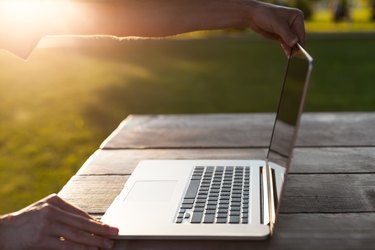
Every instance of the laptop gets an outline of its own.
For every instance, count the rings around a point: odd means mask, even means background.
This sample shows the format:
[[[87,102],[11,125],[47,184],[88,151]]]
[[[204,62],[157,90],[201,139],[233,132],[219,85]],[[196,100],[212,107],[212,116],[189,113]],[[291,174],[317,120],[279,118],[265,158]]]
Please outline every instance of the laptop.
[[[103,222],[119,228],[117,239],[232,239],[264,239],[272,235],[278,212],[281,195],[290,164],[312,67],[312,57],[298,44],[298,52],[294,52],[289,56],[275,120],[266,159],[232,160],[145,160],[140,162],[125,184],[123,189],[110,206],[102,218]]]

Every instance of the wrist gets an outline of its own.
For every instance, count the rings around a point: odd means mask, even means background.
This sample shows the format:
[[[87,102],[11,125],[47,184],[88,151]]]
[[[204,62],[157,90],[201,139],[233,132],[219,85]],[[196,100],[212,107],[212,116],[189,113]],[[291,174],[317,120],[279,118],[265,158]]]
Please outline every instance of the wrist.
[[[256,0],[247,0],[246,3],[246,13],[244,19],[245,19],[244,22],[245,22],[247,27],[250,27],[253,22],[254,24],[254,16],[256,16],[257,12],[261,11],[262,8],[266,5],[268,5],[268,3],[261,2]]]

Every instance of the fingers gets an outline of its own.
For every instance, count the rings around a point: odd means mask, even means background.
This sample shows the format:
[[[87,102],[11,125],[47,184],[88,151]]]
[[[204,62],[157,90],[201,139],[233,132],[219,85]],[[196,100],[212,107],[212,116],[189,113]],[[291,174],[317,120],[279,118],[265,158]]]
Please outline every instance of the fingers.
[[[46,199],[45,201],[49,204],[53,205],[60,208],[65,211],[82,216],[87,218],[94,219],[93,217],[92,217],[88,214],[77,207],[65,201],[55,194],[51,194],[50,196],[46,197]]]
[[[290,24],[291,30],[298,38],[298,42],[303,46],[305,43],[305,32],[304,17],[302,12],[298,10],[297,11],[294,18],[292,20]]]
[[[73,214],[63,210],[57,207],[51,207],[48,215],[50,219],[67,225],[74,228],[94,234],[98,235],[107,236],[117,235],[119,229],[111,227],[100,222],[89,218],[83,217],[79,215]]]
[[[298,43],[299,39],[295,33],[290,29],[292,28],[286,25],[281,25],[279,26],[278,27],[278,35],[280,36],[282,44],[286,45],[291,48],[292,47],[296,45]]]
[[[61,240],[61,239],[57,237],[50,236],[44,240],[43,244],[39,245],[38,248],[32,248],[35,249],[39,249],[37,250],[43,249],[47,249],[66,250],[99,250],[99,247],[84,245],[74,242],[67,240]]]
[[[62,237],[68,241],[73,243],[77,243],[83,245],[99,247],[105,249],[110,249],[114,246],[114,242],[110,240],[87,232],[88,231],[83,231],[66,225],[61,223],[56,223],[51,230],[51,234],[57,238]]]
[[[293,48],[298,42],[304,45],[305,37],[304,20],[302,12],[296,9],[288,9],[286,13],[285,14],[287,19],[286,19],[284,23],[279,23],[276,30],[282,41],[282,43],[290,48]]]
[[[297,43],[304,44],[305,40],[305,36],[304,19],[303,12],[299,10],[294,8],[290,8],[269,4],[258,2],[257,1],[255,6],[253,10],[254,11],[250,11],[250,26],[253,30],[267,38],[279,41],[281,44],[286,54],[289,56],[291,49],[295,47]]]
[[[108,249],[112,248],[114,242],[107,238],[118,234],[118,229],[111,227],[93,219],[86,213],[64,201],[56,195],[52,195],[47,197],[43,209],[49,225],[47,234],[57,239],[63,237],[70,244],[74,244],[82,246],[89,246],[99,248]],[[71,248],[63,248],[67,250]]]

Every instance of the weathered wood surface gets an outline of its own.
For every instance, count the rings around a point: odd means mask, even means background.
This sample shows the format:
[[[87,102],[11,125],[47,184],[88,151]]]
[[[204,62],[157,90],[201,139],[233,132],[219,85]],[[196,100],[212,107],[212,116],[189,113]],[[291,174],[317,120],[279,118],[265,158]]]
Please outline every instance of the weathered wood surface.
[[[305,175],[293,174],[289,174],[287,180],[285,190],[281,203],[281,213],[343,213],[366,212],[375,212],[375,183],[373,174],[309,174]],[[98,214],[104,213],[111,203],[114,198],[118,195],[127,179],[128,176],[108,175],[102,176],[76,176],[72,178],[68,184],[60,193],[62,197],[77,205],[89,213]]]
[[[190,115],[188,117],[183,115],[155,115],[129,116],[112,135],[109,139],[102,144],[101,148],[111,149],[143,148],[230,148],[253,147],[264,147],[268,145],[274,118],[274,114],[265,114],[260,114]],[[297,146],[307,146],[311,147],[322,146],[372,146],[375,140],[375,113],[307,113],[302,116],[301,128],[297,142]]]
[[[145,149],[141,150],[137,149],[115,150],[99,150],[95,152],[79,171],[76,175],[99,175],[114,174],[118,175],[131,174],[133,170],[140,160],[149,159],[251,159],[264,159],[266,152],[265,148],[254,149],[256,148],[238,149],[226,148],[228,149]],[[290,173],[375,173],[375,147],[368,147],[350,148],[347,147],[343,148],[296,148],[294,152],[294,158],[290,169]]]
[[[205,250],[209,249],[222,250],[229,250],[233,249],[240,250],[256,250],[260,249],[275,250],[302,250],[306,249],[323,250],[374,250],[375,229],[375,214],[342,214],[338,215],[326,214],[281,214],[274,234],[271,239],[264,241],[185,241],[178,240],[174,241],[118,241],[114,249],[133,250],[159,249],[168,250]]]
[[[375,113],[313,113],[304,115],[291,168],[287,180],[281,203],[281,210],[275,235],[269,240],[256,242],[246,241],[118,241],[115,249],[289,249],[375,249],[375,128]],[[132,116],[125,120],[119,127],[90,158],[60,193],[62,197],[79,206],[93,215],[100,218],[117,194],[118,195],[127,179],[140,160],[147,159],[239,159],[258,158],[262,159],[265,155],[273,120],[273,114],[239,114],[235,115],[210,115]]]

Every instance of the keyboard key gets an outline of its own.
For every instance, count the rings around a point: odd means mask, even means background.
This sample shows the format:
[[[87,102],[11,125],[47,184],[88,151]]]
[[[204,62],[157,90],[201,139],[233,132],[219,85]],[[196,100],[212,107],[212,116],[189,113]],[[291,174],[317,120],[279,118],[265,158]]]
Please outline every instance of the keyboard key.
[[[204,207],[195,207],[193,211],[194,212],[203,212],[204,211]]]
[[[220,203],[218,204],[229,204],[229,200],[222,200],[218,202]]]
[[[220,224],[223,224],[227,222],[227,219],[225,218],[217,218],[217,221],[216,222]]]
[[[183,204],[193,204],[194,203],[194,199],[186,199],[186,197],[183,201]]]
[[[205,204],[206,200],[207,199],[197,199],[196,204],[202,204],[200,203]]]
[[[214,223],[215,217],[215,215],[213,214],[206,214],[204,218],[203,224],[204,223]]]
[[[208,208],[205,212],[205,214],[214,214],[217,212],[214,210],[209,209],[211,210],[209,210]]]
[[[202,199],[206,200],[207,199],[207,195],[199,195],[198,194],[197,199]]]
[[[203,215],[203,213],[201,212],[194,212],[191,220],[191,223],[200,223],[202,219]]]
[[[248,218],[242,218],[242,224],[248,224]]]
[[[230,207],[230,210],[233,211],[240,211],[241,210],[240,207]]]
[[[193,175],[191,179],[192,180],[201,180],[201,176],[195,176]]]
[[[240,217],[238,216],[231,216],[229,222],[229,223],[234,224],[239,224],[240,220]]]
[[[228,213],[228,209],[226,208],[222,208],[220,209],[219,207],[218,212],[219,213],[223,213],[227,214]]]
[[[226,213],[218,213],[216,217],[219,218],[227,218],[228,216],[228,214]]]
[[[181,218],[177,218],[176,221],[176,223],[182,223],[183,219]]]
[[[205,207],[205,202],[200,202],[198,203],[199,202],[195,203],[195,207]]]
[[[181,205],[181,209],[191,209],[193,206],[192,202],[191,204],[183,204]]]
[[[209,205],[205,208],[208,210],[216,210],[216,206],[217,208],[216,204],[214,205]]]
[[[241,198],[238,198],[232,197],[231,200],[232,203],[239,202],[240,203],[241,202]]]
[[[229,215],[230,213],[230,216],[239,216],[240,215],[240,211],[232,211],[234,210],[230,211]]]
[[[219,209],[222,208],[228,208],[229,207],[229,203],[220,203],[219,205]]]
[[[185,195],[185,198],[195,198],[196,194],[197,194],[200,183],[200,181],[198,180],[191,180],[189,186]]]
[[[208,201],[216,201],[217,203],[218,199],[218,196],[209,196],[208,199]]]
[[[228,200],[231,198],[228,196],[222,196],[218,199],[221,201],[222,200]]]
[[[181,218],[184,216],[185,212],[181,212],[181,210],[178,215],[178,217],[182,217]]]

